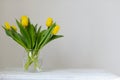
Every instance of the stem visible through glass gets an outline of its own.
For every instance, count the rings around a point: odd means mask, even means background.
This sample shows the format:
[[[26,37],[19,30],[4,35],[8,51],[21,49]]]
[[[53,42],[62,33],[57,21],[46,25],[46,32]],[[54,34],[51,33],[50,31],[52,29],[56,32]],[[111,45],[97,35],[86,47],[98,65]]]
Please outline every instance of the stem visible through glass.
[[[34,70],[39,71],[41,71],[41,67],[39,63],[39,55],[38,57],[39,53],[38,55],[38,50],[27,50],[27,54],[28,53],[26,62],[24,66],[24,69],[27,71],[32,64],[34,64]]]

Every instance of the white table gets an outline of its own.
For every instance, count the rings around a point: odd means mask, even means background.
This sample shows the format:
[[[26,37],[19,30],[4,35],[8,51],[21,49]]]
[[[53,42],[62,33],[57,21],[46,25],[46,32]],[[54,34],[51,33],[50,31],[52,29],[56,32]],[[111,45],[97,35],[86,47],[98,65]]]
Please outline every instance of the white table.
[[[0,71],[0,80],[120,80],[119,77],[111,73],[103,71],[103,70],[83,69],[84,70],[78,69],[65,69],[61,70],[57,70],[45,71],[37,73],[23,72],[25,71],[19,70],[6,70]]]

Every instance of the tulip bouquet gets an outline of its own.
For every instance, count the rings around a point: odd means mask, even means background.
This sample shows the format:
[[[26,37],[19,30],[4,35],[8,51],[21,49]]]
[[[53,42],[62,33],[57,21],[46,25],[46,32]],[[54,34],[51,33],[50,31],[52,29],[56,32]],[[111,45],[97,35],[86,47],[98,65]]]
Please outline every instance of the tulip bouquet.
[[[41,29],[41,25],[39,28],[37,23],[36,25],[35,25],[30,22],[30,18],[26,16],[22,16],[20,20],[17,20],[16,18],[16,22],[19,29],[19,31],[17,31],[17,27],[13,25],[11,25],[7,22],[6,21],[4,26],[2,26],[4,29],[7,35],[10,37],[20,45],[26,50],[28,56],[27,57],[26,64],[25,62],[24,69],[27,70],[28,70],[30,65],[33,64],[34,64],[34,68],[37,70],[40,70],[40,64],[38,63],[39,55],[39,51],[47,44],[53,40],[64,36],[62,35],[56,35],[60,28],[61,27],[54,22],[53,23],[53,19],[49,17],[46,22],[46,24],[47,28],[45,29]]]

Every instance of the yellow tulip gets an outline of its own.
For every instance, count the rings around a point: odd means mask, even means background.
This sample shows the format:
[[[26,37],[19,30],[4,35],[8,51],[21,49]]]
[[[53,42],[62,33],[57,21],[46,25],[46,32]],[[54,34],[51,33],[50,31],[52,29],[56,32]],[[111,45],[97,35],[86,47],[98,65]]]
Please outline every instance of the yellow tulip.
[[[17,31],[17,30],[16,26],[12,25],[11,27],[16,31]]]
[[[53,35],[57,34],[60,28],[60,26],[58,25],[56,25],[52,32]]]
[[[5,29],[10,30],[11,28],[9,23],[7,22],[5,22]]]
[[[27,16],[22,16],[21,19],[21,23],[23,27],[27,27],[28,25],[28,23],[29,21]]]
[[[46,22],[46,26],[49,27],[52,25],[53,21],[53,19],[49,17],[48,18]]]

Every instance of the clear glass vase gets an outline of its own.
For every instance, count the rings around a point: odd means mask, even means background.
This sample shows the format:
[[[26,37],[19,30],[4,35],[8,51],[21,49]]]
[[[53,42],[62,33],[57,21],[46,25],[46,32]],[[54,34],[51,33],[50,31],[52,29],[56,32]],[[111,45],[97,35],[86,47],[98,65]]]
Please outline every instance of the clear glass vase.
[[[32,72],[38,72],[42,71],[42,59],[39,58],[39,51],[37,50],[26,50],[26,54],[27,53],[23,61],[24,69],[25,71]]]

